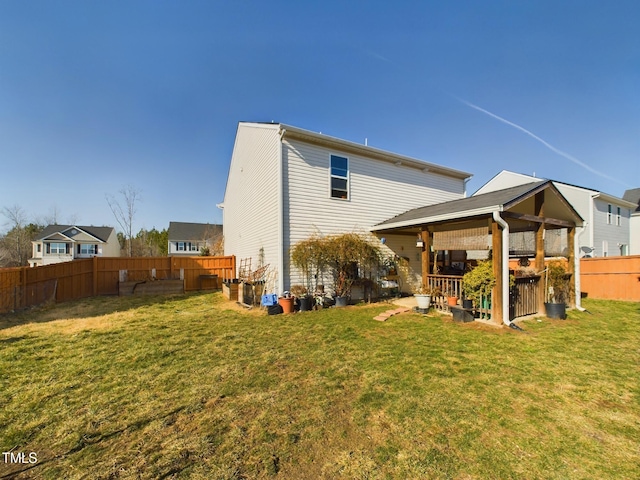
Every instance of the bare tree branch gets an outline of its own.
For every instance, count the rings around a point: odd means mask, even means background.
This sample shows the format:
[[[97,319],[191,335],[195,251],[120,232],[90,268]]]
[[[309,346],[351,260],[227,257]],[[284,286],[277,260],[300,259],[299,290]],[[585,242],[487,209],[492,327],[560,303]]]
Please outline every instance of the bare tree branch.
[[[127,185],[118,191],[122,197],[122,201],[118,201],[113,195],[107,194],[106,197],[107,202],[118,224],[123,231],[123,233],[128,241],[128,256],[133,256],[133,224],[136,212],[137,203],[141,201],[141,194],[140,190],[131,185]]]

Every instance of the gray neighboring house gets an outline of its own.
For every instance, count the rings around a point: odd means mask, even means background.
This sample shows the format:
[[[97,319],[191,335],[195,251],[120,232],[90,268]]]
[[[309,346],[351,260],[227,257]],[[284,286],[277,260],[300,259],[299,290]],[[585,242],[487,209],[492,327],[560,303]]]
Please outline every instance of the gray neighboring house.
[[[48,225],[32,243],[33,247],[33,256],[28,261],[31,267],[71,261],[75,259],[91,258],[96,256],[111,257],[120,257],[120,246],[114,227],[103,227],[68,225]]]
[[[635,209],[632,209],[630,221],[630,255],[640,255],[640,188],[636,188],[634,189],[626,190],[623,196],[623,199],[636,205]]]
[[[578,229],[577,235],[579,244],[579,250],[576,254],[582,257],[600,257],[624,255],[630,255],[630,222],[632,214],[636,209],[638,205],[626,200],[592,189],[552,180],[556,187],[585,221],[584,227]],[[541,180],[532,176],[503,170],[490,180],[472,195],[477,195]]]
[[[202,249],[206,247],[213,248],[215,241],[222,236],[222,226],[217,224],[202,223],[170,222],[168,233],[168,256],[180,255],[189,256],[200,255]]]

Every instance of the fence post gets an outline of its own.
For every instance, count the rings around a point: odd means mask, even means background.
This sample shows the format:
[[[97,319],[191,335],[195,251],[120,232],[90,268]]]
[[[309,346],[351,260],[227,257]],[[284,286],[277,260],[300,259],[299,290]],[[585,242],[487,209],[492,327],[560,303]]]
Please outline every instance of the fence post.
[[[94,255],[92,265],[92,273],[93,291],[92,289],[93,296],[97,296],[98,294],[98,257]]]
[[[26,307],[26,267],[22,267],[20,270],[19,288],[20,294],[19,306],[22,308]]]

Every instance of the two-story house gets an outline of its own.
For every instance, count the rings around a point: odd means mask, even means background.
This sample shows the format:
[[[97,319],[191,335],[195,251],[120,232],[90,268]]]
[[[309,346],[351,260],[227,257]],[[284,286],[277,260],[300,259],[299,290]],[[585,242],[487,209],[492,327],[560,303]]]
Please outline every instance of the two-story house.
[[[630,223],[630,247],[629,251],[630,255],[640,255],[640,188],[635,188],[624,191],[623,199],[634,204],[635,208],[632,209]]]
[[[200,255],[204,248],[208,249],[212,254],[217,253],[212,251],[216,243],[222,237],[222,226],[218,224],[177,222],[170,222],[168,233],[168,256],[182,255],[187,256]]]
[[[578,230],[579,255],[585,257],[599,257],[625,255],[630,255],[630,223],[631,215],[638,205],[626,200],[592,189],[573,185],[553,180],[555,186],[585,221],[584,226]],[[535,177],[503,170],[481,187],[473,196],[529,183],[540,179]]]
[[[465,197],[466,181],[471,177],[470,173],[357,143],[279,123],[253,123],[242,122],[238,125],[223,204],[224,255],[236,255],[239,259],[253,258],[253,266],[268,264],[276,273],[276,289],[281,293],[300,281],[299,274],[290,265],[290,249],[297,242],[314,234],[327,235],[348,232],[369,232],[374,225],[413,208]],[[412,268],[420,272],[420,258],[416,251],[416,238],[403,235],[388,235],[385,239],[386,245],[410,260]]]
[[[120,246],[114,227],[79,226],[73,225],[48,225],[32,243],[33,247],[33,256],[28,260],[31,267],[71,261],[75,259],[90,258],[95,256],[120,257]]]

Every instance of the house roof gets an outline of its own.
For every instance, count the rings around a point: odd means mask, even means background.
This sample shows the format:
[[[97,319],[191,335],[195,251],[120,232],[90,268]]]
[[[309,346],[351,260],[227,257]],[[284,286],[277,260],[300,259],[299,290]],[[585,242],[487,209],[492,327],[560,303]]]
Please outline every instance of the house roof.
[[[169,241],[184,240],[202,240],[222,233],[222,226],[217,224],[190,223],[184,222],[170,222],[169,226],[168,235]]]
[[[460,179],[466,179],[474,176],[471,173],[432,163],[366,145],[311,131],[285,124],[279,123],[240,122],[240,124],[257,125],[264,127],[272,126],[279,129],[282,138],[297,139],[311,144],[328,146],[333,148],[337,148],[344,152],[362,155],[366,157],[384,161],[398,165],[402,165],[412,167],[426,172],[430,172]]]
[[[623,196],[623,199],[636,205],[635,212],[640,212],[640,188],[634,188],[636,189],[632,189],[626,190]]]
[[[562,185],[590,192],[594,198],[599,198],[604,201],[627,207],[631,207],[628,199],[614,196],[598,190],[557,180],[549,179],[557,185]],[[526,180],[533,182],[538,180],[536,177],[506,170],[503,170],[495,175],[487,182],[478,189],[473,195],[476,195],[492,182],[504,174],[510,174],[521,179],[527,183]]]
[[[493,214],[494,211],[504,211],[509,209],[535,194],[547,188],[551,188],[555,192],[576,222],[582,224],[582,218],[557,190],[552,181],[548,179],[464,198],[413,209],[385,221],[373,227],[371,231],[378,231],[413,226],[421,224],[442,222]]]
[[[84,232],[102,242],[106,243],[109,237],[113,232],[115,228],[102,226],[102,227],[89,226],[69,225],[48,225],[39,235],[35,240],[41,241],[53,236],[62,235],[55,238],[73,240],[70,235],[64,233],[69,233],[74,229]]]

